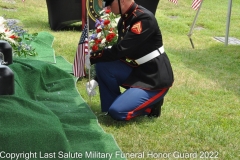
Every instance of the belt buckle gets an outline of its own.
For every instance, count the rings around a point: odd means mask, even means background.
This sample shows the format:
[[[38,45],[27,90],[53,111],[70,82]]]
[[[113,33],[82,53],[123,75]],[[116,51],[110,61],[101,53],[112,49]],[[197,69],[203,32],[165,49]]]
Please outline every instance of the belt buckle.
[[[126,62],[131,63],[138,65],[139,65],[136,61],[132,59],[126,58]]]
[[[130,63],[132,60],[128,58],[124,59],[127,60],[125,61]]]
[[[164,47],[163,46],[157,49],[160,54],[162,54],[166,51],[164,51]],[[161,51],[162,51],[162,52],[161,53]]]
[[[133,63],[137,65],[140,65],[136,62],[138,61],[132,60]]]

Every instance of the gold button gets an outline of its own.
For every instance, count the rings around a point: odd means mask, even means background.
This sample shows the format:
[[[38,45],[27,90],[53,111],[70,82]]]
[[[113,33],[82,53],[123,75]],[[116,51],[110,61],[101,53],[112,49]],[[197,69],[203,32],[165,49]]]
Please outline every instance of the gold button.
[[[123,33],[125,32],[124,28],[123,31],[122,29]]]
[[[120,38],[123,39],[123,37]]]
[[[123,26],[125,24],[123,21]]]
[[[93,55],[96,56],[96,54]]]

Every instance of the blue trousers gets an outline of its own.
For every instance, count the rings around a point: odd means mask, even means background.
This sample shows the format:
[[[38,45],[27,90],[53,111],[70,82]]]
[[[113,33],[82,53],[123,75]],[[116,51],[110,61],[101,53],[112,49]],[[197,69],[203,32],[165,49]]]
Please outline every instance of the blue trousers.
[[[113,119],[120,120],[129,120],[136,116],[149,114],[151,111],[152,105],[156,103],[162,99],[167,93],[168,89],[164,89],[155,91],[144,90],[140,88],[130,88],[126,89],[122,94],[120,90],[120,87],[124,82],[130,74],[133,68],[122,62],[119,59],[118,61],[104,62],[100,62],[95,65],[96,69],[96,73],[98,80],[100,95],[101,104],[101,108],[102,112],[107,112]]]

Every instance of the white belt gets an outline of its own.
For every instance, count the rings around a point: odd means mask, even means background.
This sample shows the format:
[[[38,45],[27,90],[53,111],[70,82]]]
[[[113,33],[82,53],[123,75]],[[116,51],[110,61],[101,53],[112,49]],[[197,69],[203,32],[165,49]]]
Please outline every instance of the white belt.
[[[163,46],[159,48],[160,49],[155,50],[148,54],[140,58],[135,60],[135,62],[139,65],[145,63],[158,56],[159,56],[159,55],[164,53],[164,47]]]

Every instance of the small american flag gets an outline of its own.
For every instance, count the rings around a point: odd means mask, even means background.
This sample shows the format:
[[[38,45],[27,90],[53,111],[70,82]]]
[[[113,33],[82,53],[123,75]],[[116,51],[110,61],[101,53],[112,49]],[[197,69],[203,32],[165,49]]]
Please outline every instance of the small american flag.
[[[85,54],[88,54],[88,28],[86,23],[83,30],[77,49],[76,54],[74,59],[73,70],[74,76],[80,78],[78,77],[82,77],[86,75],[85,70]]]
[[[169,0],[169,1],[174,3],[177,4],[178,2],[178,0]]]
[[[191,7],[195,10],[198,10],[199,6],[200,7],[202,0],[193,0],[192,5]]]

